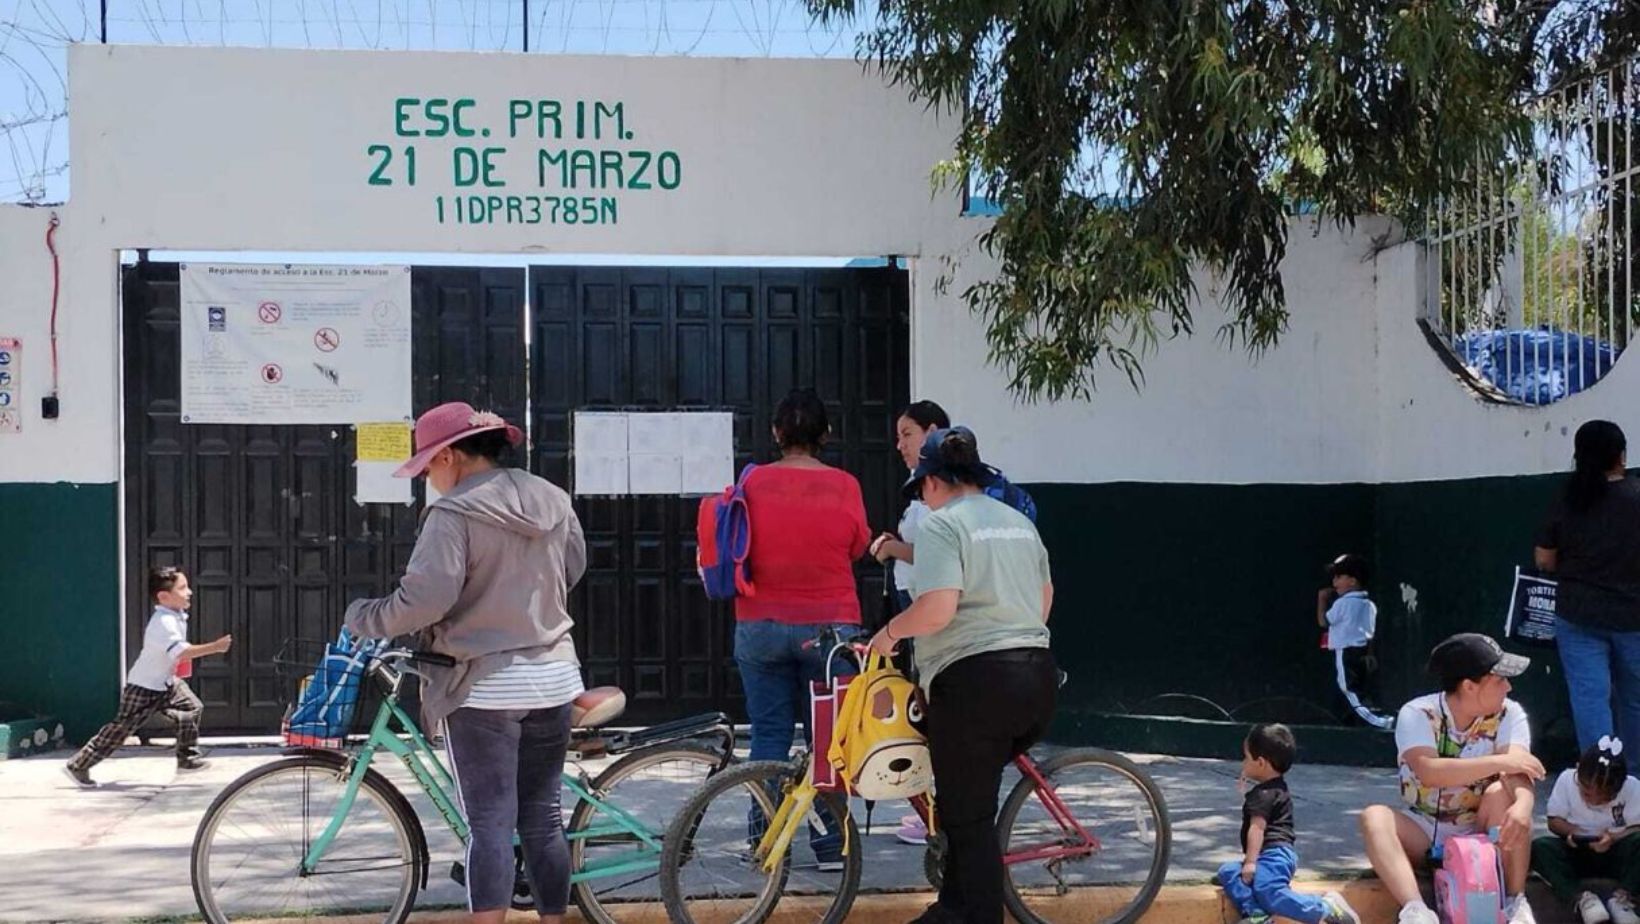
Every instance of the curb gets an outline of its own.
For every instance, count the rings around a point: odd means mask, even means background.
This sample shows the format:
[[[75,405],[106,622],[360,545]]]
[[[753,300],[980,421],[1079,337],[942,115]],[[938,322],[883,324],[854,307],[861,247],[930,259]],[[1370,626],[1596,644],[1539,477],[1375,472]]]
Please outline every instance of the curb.
[[[1142,919],[1147,924],[1233,924],[1239,917],[1218,887],[1209,885],[1165,886]],[[1357,880],[1345,882],[1307,881],[1294,884],[1297,892],[1319,895],[1329,891],[1340,891],[1364,922],[1394,921],[1398,908],[1386,889],[1377,880]],[[931,891],[860,895],[847,917],[849,924],[905,924],[921,914],[934,897]],[[1053,919],[1096,921],[1110,913],[1109,902],[1099,902],[1099,889],[1087,889],[1054,901],[1060,907]],[[656,902],[624,906],[616,917],[624,924],[667,924],[663,906]],[[795,924],[814,921],[814,913],[804,910],[812,901],[792,896],[783,900],[770,920],[771,924]],[[470,919],[466,910],[445,910],[414,913],[409,920],[415,924],[465,924]],[[347,917],[282,919],[254,924],[335,924],[374,924],[380,917]],[[538,919],[534,913],[510,912],[507,924],[534,924]],[[579,923],[585,920],[572,906],[565,920]],[[696,916],[697,924],[718,924],[709,913]]]

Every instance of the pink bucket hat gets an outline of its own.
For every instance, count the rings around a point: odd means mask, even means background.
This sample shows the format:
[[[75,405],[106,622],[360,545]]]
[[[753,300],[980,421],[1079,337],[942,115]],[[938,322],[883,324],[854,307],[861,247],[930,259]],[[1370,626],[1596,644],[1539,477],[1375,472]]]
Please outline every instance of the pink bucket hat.
[[[432,457],[440,450],[470,435],[490,430],[505,429],[509,442],[516,447],[523,441],[522,431],[493,412],[479,412],[465,402],[447,402],[424,412],[417,420],[414,433],[415,454],[393,473],[395,477],[406,478],[417,477],[424,473]]]

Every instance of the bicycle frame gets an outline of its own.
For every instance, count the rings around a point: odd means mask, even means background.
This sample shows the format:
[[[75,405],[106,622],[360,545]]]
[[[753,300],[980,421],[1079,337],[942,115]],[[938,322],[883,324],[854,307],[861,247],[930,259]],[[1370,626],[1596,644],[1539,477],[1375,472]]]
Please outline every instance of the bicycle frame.
[[[1071,859],[1089,856],[1101,849],[1097,837],[1089,833],[1069,810],[1033,760],[1026,754],[1020,754],[1013,760],[1021,775],[1035,783],[1035,795],[1071,843],[1048,844],[1007,853],[1003,857],[1005,865],[1044,860]]]
[[[312,843],[301,860],[301,875],[312,875],[351,812],[359,790],[377,754],[384,751],[399,758],[429,797],[452,832],[465,844],[470,836],[469,826],[451,793],[455,791],[454,779],[410,715],[398,705],[396,681],[378,709],[368,737],[353,753],[346,787],[328,824]],[[594,861],[571,875],[571,884],[605,877],[658,869],[662,844],[659,836],[631,813],[601,800],[592,792],[590,780],[565,775],[564,782],[576,799],[590,803],[611,821],[568,835],[571,842],[624,836],[635,840],[632,851]]]
[[[1065,835],[1058,841],[1006,853],[1003,858],[1005,865],[1039,861],[1073,859],[1089,856],[1101,849],[1099,842],[1074,816],[1029,754],[1020,754],[1013,761],[1020,774],[1034,783],[1036,797]],[[799,772],[802,782],[785,795],[758,844],[757,852],[765,872],[772,872],[784,857],[818,793],[807,767],[811,755],[803,760]],[[930,831],[935,831],[937,819],[932,801],[923,796],[911,800],[914,809]],[[845,845],[846,852],[853,845]]]

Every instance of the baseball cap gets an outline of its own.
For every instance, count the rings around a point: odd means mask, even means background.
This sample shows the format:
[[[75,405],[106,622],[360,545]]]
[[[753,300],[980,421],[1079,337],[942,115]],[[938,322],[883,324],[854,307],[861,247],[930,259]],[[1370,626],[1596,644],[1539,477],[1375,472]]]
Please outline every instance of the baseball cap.
[[[1477,680],[1489,674],[1507,678],[1518,676],[1526,671],[1530,663],[1529,658],[1504,652],[1497,641],[1486,635],[1477,633],[1459,633],[1441,642],[1432,650],[1428,665],[1429,671],[1441,680],[1443,686],[1450,686],[1450,681],[1465,680]]]
[[[945,441],[952,436],[962,436],[975,446],[975,463],[980,466],[978,474],[984,475],[987,471],[978,460],[977,449],[977,438],[969,428],[959,425],[933,431],[928,434],[919,452],[917,464],[902,489],[905,496],[914,499],[920,497],[922,482],[929,477],[949,473],[942,451]]]
[[[1369,580],[1370,568],[1367,561],[1363,556],[1352,553],[1346,553],[1333,560],[1328,567],[1328,577],[1345,576],[1352,577],[1364,585]]]

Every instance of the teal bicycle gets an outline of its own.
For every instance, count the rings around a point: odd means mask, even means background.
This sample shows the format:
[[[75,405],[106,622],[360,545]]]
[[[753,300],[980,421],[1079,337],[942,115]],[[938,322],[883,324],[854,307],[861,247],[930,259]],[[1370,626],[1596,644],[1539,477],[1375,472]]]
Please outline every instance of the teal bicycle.
[[[367,735],[344,749],[305,748],[244,774],[217,796],[199,824],[191,854],[192,885],[201,915],[211,923],[343,913],[393,924],[406,920],[430,876],[431,854],[421,821],[409,798],[385,773],[403,770],[462,845],[469,836],[450,773],[400,700],[401,685],[417,664],[450,664],[445,656],[402,649],[371,652],[362,670],[381,696]],[[588,921],[613,924],[623,903],[654,901],[664,833],[677,806],[733,759],[734,729],[723,714],[706,714],[631,733],[576,729],[569,744],[572,759],[620,756],[593,779],[579,769],[564,776],[575,806],[565,827],[570,847],[573,899]],[[514,906],[529,909],[529,886],[520,861]],[[449,872],[459,883],[465,873],[458,861]]]

